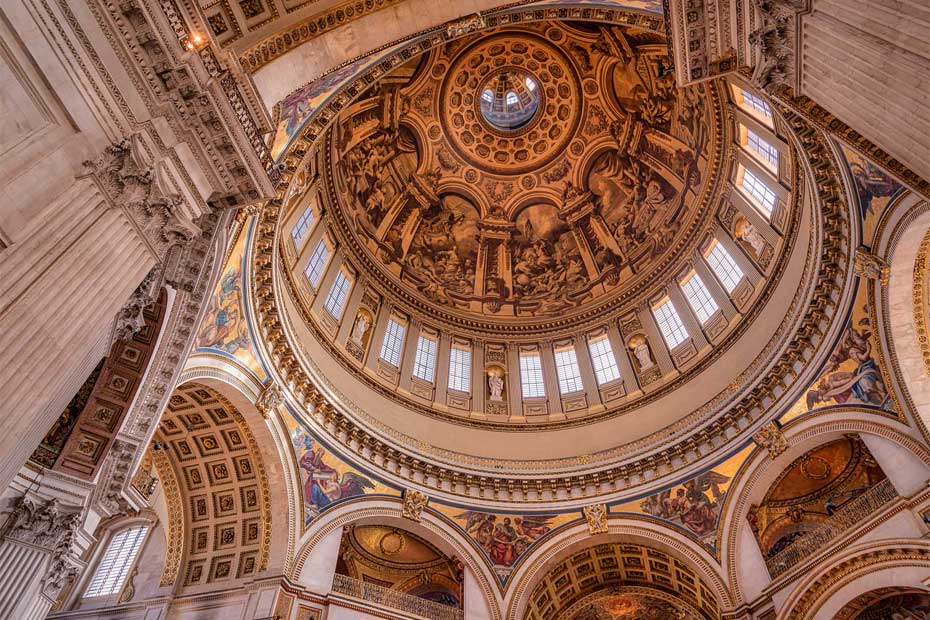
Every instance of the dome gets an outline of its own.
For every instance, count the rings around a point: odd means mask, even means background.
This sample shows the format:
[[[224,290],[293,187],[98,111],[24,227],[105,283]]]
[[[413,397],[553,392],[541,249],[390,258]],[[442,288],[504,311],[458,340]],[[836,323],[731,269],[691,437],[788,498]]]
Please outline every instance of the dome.
[[[280,234],[277,305],[295,365],[336,402],[339,418],[367,429],[382,441],[408,448],[453,467],[486,467],[531,475],[636,462],[647,451],[724,432],[732,416],[747,415],[741,402],[785,351],[805,311],[813,274],[804,265],[817,243],[793,144],[779,137],[778,118],[769,107],[752,108],[752,93],[719,78],[680,88],[662,67],[668,60],[662,29],[544,20],[487,29],[407,55],[355,100],[345,103],[308,152],[304,171],[292,183]],[[687,458],[699,459],[717,449],[712,442]]]

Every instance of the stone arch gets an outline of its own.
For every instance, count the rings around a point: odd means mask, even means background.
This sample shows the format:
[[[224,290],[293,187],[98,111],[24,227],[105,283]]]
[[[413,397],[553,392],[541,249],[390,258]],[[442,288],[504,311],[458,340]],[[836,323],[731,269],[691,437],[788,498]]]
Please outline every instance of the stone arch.
[[[701,584],[697,608],[701,607],[700,602],[705,601],[718,611],[732,607],[733,600],[722,573],[713,556],[693,540],[681,533],[649,519],[629,517],[609,517],[608,522],[608,533],[593,536],[585,522],[578,523],[550,537],[523,559],[512,575],[504,602],[507,620],[523,620],[528,612],[534,592],[550,570],[557,565],[581,550],[603,544],[628,544],[659,551],[692,571]]]
[[[168,407],[154,436],[153,451],[163,453],[179,483],[185,522],[184,549],[174,589],[211,589],[222,583],[252,577],[268,570],[273,544],[275,561],[283,560],[286,554],[286,536],[273,529],[272,497],[285,504],[284,494],[274,489],[280,476],[268,477],[269,468],[274,468],[274,453],[267,452],[267,442],[273,442],[270,436],[260,444],[256,439],[253,427],[235,405],[214,389],[202,383],[188,381],[177,388],[169,400]]]
[[[262,412],[257,405],[266,389],[251,373],[244,371],[226,359],[211,357],[205,364],[191,365],[182,373],[179,385],[195,382],[206,386],[215,391],[231,404],[242,417],[251,433],[257,449],[262,456],[268,482],[269,498],[273,513],[269,557],[273,563],[268,566],[269,570],[289,573],[292,568],[296,543],[300,533],[301,509],[302,503],[300,478],[293,453],[290,449],[289,432],[280,412],[275,407]]]
[[[928,322],[930,318],[930,212],[930,205],[915,194],[905,194],[879,223],[872,252],[886,265],[887,282],[875,287],[873,294],[881,342],[891,369],[891,378],[897,392],[903,396],[905,413],[915,416],[918,426],[927,427],[930,423],[930,343],[928,339]]]
[[[373,524],[390,525],[409,531],[430,543],[448,556],[460,560],[466,569],[464,592],[465,615],[468,620],[501,620],[501,599],[499,583],[473,541],[466,537],[444,516],[428,507],[423,510],[419,522],[404,517],[403,503],[399,498],[379,497],[359,497],[344,502],[315,518],[301,538],[293,572],[293,580],[298,584],[311,587],[316,592],[330,592],[335,560],[328,562],[325,556],[333,553],[333,544],[337,552],[343,526]],[[479,606],[470,606],[475,597],[481,598]]]
[[[832,620],[845,606],[858,597],[870,591],[883,588],[907,588],[915,590],[930,591],[924,584],[930,574],[930,542],[924,540],[884,539],[876,542],[854,545],[834,555],[829,563],[820,570],[812,572],[799,582],[776,616],[777,620]]]
[[[840,410],[830,410],[802,417],[791,422],[782,429],[787,445],[786,449],[775,457],[765,450],[757,449],[747,459],[729,489],[722,515],[721,561],[737,604],[753,600],[761,594],[765,586],[772,580],[749,524],[748,517],[750,506],[759,502],[786,467],[811,449],[853,432],[864,437],[870,450],[881,453],[882,459],[898,458],[901,466],[895,469],[908,471],[908,479],[892,479],[895,487],[906,484],[913,485],[917,479],[930,477],[930,453],[924,445],[914,439],[906,425],[887,418],[880,418],[868,410],[859,408],[847,408]],[[904,490],[895,488],[898,494],[909,494],[916,489],[912,486]],[[886,474],[894,474],[883,467]]]

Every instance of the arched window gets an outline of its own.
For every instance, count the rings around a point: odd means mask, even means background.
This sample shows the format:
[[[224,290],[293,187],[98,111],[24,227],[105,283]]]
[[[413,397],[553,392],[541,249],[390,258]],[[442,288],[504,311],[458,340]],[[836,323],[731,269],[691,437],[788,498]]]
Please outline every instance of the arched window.
[[[515,106],[519,103],[519,99],[517,95],[513,91],[509,91],[506,95],[505,101],[508,107],[511,108]]]
[[[98,564],[92,579],[84,593],[84,598],[109,596],[120,592],[143,543],[149,528],[145,525],[139,525],[120,531],[113,536],[103,556]]]

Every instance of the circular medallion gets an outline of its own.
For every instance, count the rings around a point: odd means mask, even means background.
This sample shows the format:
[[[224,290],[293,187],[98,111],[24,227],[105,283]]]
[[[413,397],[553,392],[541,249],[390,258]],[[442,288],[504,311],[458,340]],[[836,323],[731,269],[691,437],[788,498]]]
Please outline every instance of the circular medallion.
[[[578,78],[569,60],[552,44],[538,37],[499,35],[480,40],[457,56],[444,79],[440,104],[440,117],[452,146],[470,163],[487,172],[502,175],[519,175],[540,168],[559,154],[574,134],[574,129],[584,107]]]

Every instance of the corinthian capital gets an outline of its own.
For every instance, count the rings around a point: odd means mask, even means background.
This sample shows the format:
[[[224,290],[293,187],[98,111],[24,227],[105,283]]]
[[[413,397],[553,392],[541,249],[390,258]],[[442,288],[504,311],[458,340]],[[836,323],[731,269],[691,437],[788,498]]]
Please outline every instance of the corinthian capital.
[[[136,134],[104,149],[103,153],[94,160],[83,162],[112,206],[124,211],[159,262],[163,262],[171,247],[186,243],[202,232],[184,212],[182,197],[170,190],[172,185],[162,166],[152,160],[141,138]]]

